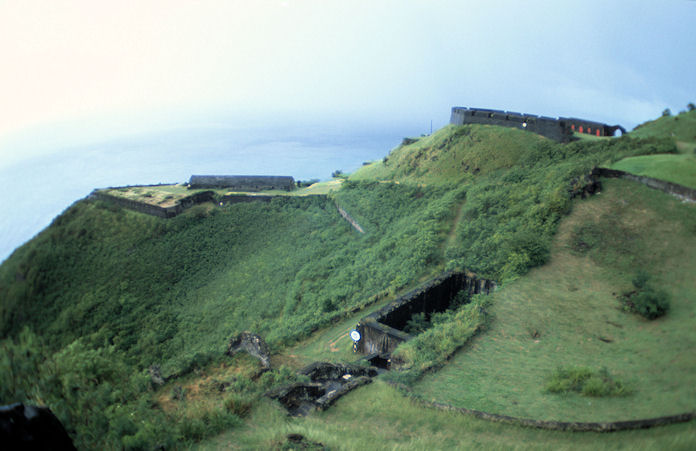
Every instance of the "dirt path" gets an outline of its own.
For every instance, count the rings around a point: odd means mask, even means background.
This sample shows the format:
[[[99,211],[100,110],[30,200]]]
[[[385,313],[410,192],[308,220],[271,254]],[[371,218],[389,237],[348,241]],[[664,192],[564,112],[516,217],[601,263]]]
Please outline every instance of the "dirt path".
[[[454,220],[447,237],[443,245],[442,252],[444,252],[448,248],[453,245],[456,239],[456,230],[458,225],[462,218],[464,213],[463,208],[467,200],[463,200],[457,208],[457,212]]]

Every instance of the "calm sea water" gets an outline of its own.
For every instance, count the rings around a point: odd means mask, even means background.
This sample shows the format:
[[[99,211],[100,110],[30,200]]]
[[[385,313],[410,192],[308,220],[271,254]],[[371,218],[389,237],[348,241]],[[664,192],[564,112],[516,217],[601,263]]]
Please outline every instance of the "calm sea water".
[[[217,125],[147,134],[77,147],[64,146],[44,156],[21,160],[10,165],[0,166],[0,178],[4,183],[0,195],[4,211],[0,216],[0,261],[4,260],[18,247],[50,224],[51,220],[75,201],[86,196],[95,188],[138,184],[177,183],[187,181],[192,174],[224,174],[291,175],[297,180],[318,179],[326,180],[334,170],[353,171],[364,162],[382,158],[409,133],[408,127],[391,126],[363,128],[321,126],[303,127],[256,127],[247,129],[229,128]]]

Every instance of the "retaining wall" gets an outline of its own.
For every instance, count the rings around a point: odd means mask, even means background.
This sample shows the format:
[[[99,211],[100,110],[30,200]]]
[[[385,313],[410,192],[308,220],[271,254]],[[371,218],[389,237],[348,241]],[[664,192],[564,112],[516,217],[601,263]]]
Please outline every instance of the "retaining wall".
[[[606,168],[595,167],[591,172],[591,176],[597,177],[620,178],[629,180],[641,183],[651,188],[663,191],[685,201],[692,202],[696,202],[696,190],[682,185],[649,177],[632,174],[624,171]]]
[[[356,327],[362,336],[356,346],[356,351],[365,354],[382,353],[390,353],[402,342],[409,340],[412,336],[402,331],[414,314],[423,312],[428,315],[446,310],[449,306],[452,299],[462,290],[467,290],[468,294],[488,293],[494,289],[496,285],[493,281],[478,278],[474,275],[461,272],[446,272],[421,286],[401,296],[380,309],[360,320]]]
[[[416,395],[411,395],[412,399],[425,406],[447,411],[453,411],[486,420],[548,430],[582,432],[611,432],[627,430],[643,429],[691,421],[696,418],[696,412],[689,412],[673,415],[643,419],[607,422],[569,422],[521,418],[459,407],[433,401],[428,401]],[[402,385],[397,386],[403,390],[412,393],[411,389]]]

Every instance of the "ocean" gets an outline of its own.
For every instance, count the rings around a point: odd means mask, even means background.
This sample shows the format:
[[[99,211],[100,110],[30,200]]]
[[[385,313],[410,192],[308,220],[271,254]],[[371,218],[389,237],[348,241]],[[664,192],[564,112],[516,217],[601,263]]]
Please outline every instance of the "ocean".
[[[186,182],[192,174],[292,175],[296,180],[329,179],[334,170],[353,171],[365,162],[380,159],[400,143],[402,137],[413,135],[408,126],[373,124],[369,127],[326,124],[279,126],[228,127],[223,124],[210,124],[197,127],[147,133],[79,146],[64,145],[41,155],[22,159],[0,166],[0,178],[3,182],[0,199],[5,211],[0,216],[0,261],[4,261],[18,247],[40,232],[59,214],[77,200],[85,197],[95,188],[130,185]],[[6,156],[13,149],[1,149]]]

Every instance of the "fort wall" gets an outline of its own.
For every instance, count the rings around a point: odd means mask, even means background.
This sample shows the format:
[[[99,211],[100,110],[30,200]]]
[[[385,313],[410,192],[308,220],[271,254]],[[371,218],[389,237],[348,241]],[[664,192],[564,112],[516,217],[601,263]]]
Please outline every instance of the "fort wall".
[[[619,125],[610,126],[602,123],[583,119],[564,117],[554,118],[525,113],[479,108],[453,107],[451,114],[450,123],[455,125],[474,124],[495,125],[516,128],[533,132],[549,138],[559,142],[567,142],[573,139],[573,132],[588,134],[596,136],[614,136],[616,131],[620,130],[625,133],[625,129]]]
[[[206,191],[195,193],[180,200],[174,206],[164,207],[109,194],[99,190],[95,190],[90,194],[89,198],[110,202],[127,209],[154,216],[164,218],[170,218],[174,217],[193,206],[201,203],[215,201],[215,195],[213,191]]]

